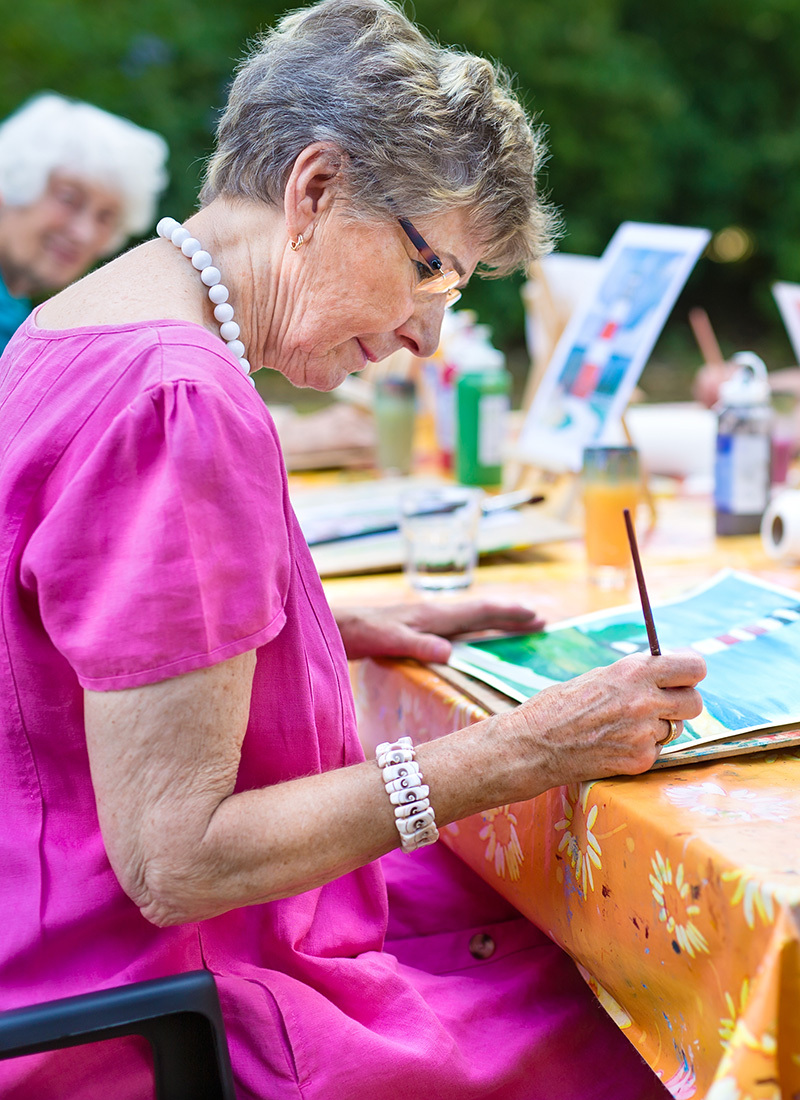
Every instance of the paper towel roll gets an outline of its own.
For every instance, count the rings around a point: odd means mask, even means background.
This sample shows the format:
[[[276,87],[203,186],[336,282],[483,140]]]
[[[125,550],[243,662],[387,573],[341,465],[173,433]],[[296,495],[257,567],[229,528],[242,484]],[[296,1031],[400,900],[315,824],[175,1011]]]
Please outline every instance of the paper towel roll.
[[[776,559],[800,559],[800,490],[788,490],[781,493],[772,500],[764,514],[761,526],[761,537],[764,548],[768,555]]]
[[[713,476],[717,420],[715,413],[695,403],[631,404],[625,412],[625,420],[634,444],[639,452],[643,467],[650,473],[681,477],[702,476],[709,478]]]

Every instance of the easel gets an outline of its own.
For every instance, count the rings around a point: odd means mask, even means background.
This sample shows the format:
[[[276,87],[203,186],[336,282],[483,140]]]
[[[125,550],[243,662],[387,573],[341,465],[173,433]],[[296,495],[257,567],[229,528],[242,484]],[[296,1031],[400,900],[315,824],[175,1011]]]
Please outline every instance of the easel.
[[[521,428],[522,420],[528,413],[537,389],[548,368],[552,356],[571,314],[579,300],[577,294],[557,300],[544,263],[536,262],[529,268],[529,281],[522,287],[522,298],[536,334],[536,347],[531,349],[531,365],[523,393]],[[544,495],[548,502],[548,511],[557,518],[567,521],[575,508],[580,494],[581,482],[579,472],[558,473],[537,467],[518,459],[508,461],[504,473],[504,489],[524,488]],[[646,535],[655,527],[657,517],[655,501],[646,471],[641,469],[641,499],[647,508],[650,520]],[[635,446],[623,414],[620,422],[623,436],[628,445]],[[594,258],[582,257],[590,265]]]

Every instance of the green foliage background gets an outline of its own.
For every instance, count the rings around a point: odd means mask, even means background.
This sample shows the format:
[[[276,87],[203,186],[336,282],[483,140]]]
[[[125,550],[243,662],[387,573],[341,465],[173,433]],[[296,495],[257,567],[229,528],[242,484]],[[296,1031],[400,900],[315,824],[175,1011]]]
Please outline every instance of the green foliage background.
[[[489,55],[514,72],[523,101],[548,126],[551,155],[543,182],[565,217],[562,250],[598,255],[621,220],[635,220],[706,226],[715,233],[733,224],[752,236],[752,254],[732,264],[701,258],[653,356],[698,363],[685,318],[690,305],[706,306],[726,354],[746,346],[762,352],[771,367],[783,366],[793,358],[769,290],[775,278],[800,282],[800,63],[800,0],[591,0],[458,0],[418,0],[408,13],[437,38]],[[171,183],[161,207],[182,217],[193,207],[202,165],[231,71],[250,38],[288,6],[271,0],[203,0],[29,0],[5,11],[0,39],[0,116],[6,115],[30,95],[45,88],[86,99],[163,133],[171,146]],[[466,299],[494,328],[497,341],[508,349],[524,342],[518,279],[475,286]]]

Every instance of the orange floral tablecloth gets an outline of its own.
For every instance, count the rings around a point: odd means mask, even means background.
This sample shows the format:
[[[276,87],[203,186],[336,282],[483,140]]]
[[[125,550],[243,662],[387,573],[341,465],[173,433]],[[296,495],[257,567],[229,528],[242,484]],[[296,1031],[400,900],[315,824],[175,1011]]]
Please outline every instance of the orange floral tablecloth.
[[[608,1011],[677,1099],[774,1100],[800,1096],[800,750],[761,754],[554,789],[530,801],[482,813],[442,830],[444,842],[572,955]],[[367,660],[352,666],[361,731],[366,747],[405,732],[418,741],[434,738],[482,717],[486,713],[429,670],[409,661]],[[765,558],[756,539],[714,541],[702,510],[689,511],[685,520],[655,534],[642,553],[653,599],[667,597],[704,579],[724,564],[747,569],[796,588],[799,572],[779,568]],[[534,597],[551,620],[596,608],[598,597],[584,584],[579,544],[553,548],[548,556],[484,567],[479,572],[476,594]],[[332,602],[408,598],[400,578],[376,577],[325,584]]]
[[[572,955],[604,1005],[676,1098],[707,1097],[711,1100],[769,1100],[800,1095],[800,751],[787,750],[775,755],[761,755],[555,789],[532,800],[479,814],[442,830],[443,840],[473,868]],[[358,663],[355,680],[362,736],[368,746],[382,741],[391,729],[425,741],[474,721],[485,714],[426,669],[411,663],[369,660]]]

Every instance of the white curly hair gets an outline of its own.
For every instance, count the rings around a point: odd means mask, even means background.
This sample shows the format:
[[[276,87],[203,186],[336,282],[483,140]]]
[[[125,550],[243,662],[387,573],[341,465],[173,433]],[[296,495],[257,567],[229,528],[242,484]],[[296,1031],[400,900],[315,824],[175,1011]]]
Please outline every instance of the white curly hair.
[[[0,125],[0,201],[9,206],[29,205],[42,195],[53,171],[64,171],[99,183],[119,193],[123,201],[121,225],[108,249],[113,252],[129,237],[146,231],[154,222],[157,200],[167,181],[166,163],[169,147],[160,135],[90,104],[47,92],[30,99]]]

